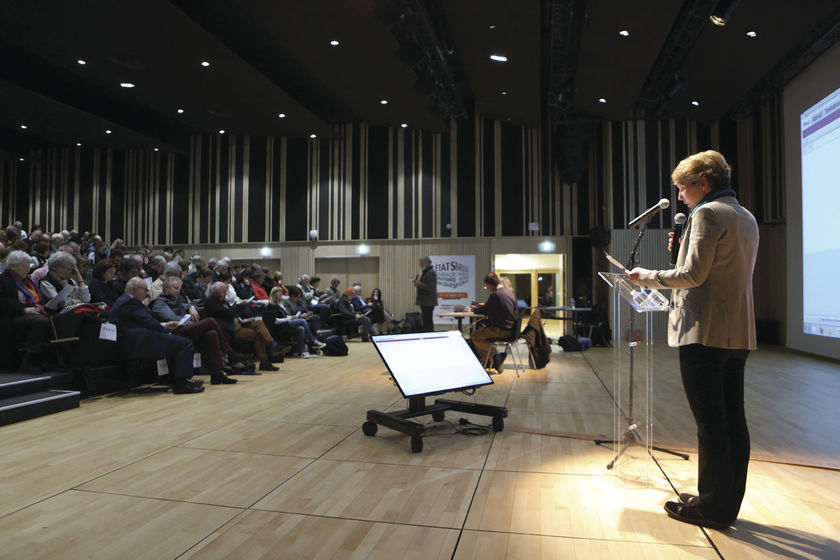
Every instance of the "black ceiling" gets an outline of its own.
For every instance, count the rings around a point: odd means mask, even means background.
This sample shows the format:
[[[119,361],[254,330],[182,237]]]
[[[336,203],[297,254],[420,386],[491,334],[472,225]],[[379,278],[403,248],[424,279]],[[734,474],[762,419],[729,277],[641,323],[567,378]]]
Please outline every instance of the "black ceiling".
[[[137,147],[184,151],[190,135],[225,133],[276,136],[336,138],[334,123],[356,122],[445,131],[449,115],[480,114],[536,127],[551,118],[627,119],[651,114],[689,117],[708,122],[722,117],[787,56],[807,48],[838,16],[837,0],[800,0],[795,3],[765,0],[741,0],[725,28],[707,21],[718,0],[413,0],[83,0],[4,0],[0,5],[0,152],[18,157],[34,147],[47,145]],[[508,63],[489,60],[493,53],[508,56]],[[121,81],[136,84],[132,90],[120,87]]]

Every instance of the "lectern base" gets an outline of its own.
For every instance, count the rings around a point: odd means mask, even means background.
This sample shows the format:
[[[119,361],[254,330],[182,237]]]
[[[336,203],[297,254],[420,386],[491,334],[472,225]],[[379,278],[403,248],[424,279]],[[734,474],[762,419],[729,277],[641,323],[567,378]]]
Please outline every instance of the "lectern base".
[[[449,410],[492,417],[492,428],[494,432],[502,431],[504,427],[504,419],[508,414],[506,407],[502,407],[457,401],[446,399],[436,399],[432,405],[426,406],[424,396],[409,397],[409,408],[392,412],[384,412],[373,410],[367,411],[367,420],[362,426],[363,433],[367,436],[375,435],[380,425],[411,436],[411,452],[420,453],[423,448],[423,437],[427,434],[425,425],[407,419],[430,414],[435,421],[444,420],[445,412]]]

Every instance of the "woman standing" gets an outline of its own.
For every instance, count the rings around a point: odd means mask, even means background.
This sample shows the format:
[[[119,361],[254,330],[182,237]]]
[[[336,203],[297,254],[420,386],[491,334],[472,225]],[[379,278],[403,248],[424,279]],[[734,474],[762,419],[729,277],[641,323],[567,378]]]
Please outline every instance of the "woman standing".
[[[648,288],[673,288],[668,337],[669,345],[678,347],[683,386],[697,426],[698,440],[698,497],[684,492],[679,495],[680,502],[666,502],[667,515],[683,522],[725,530],[737,517],[745,491],[750,449],[750,443],[744,408],[744,370],[749,351],[756,348],[752,279],[759,238],[756,221],[752,214],[738,203],[730,186],[730,167],[720,153],[710,150],[687,157],[673,170],[672,179],[679,192],[678,196],[691,210],[679,248],[676,266],[673,270],[651,270],[636,268],[626,273],[633,283]]]

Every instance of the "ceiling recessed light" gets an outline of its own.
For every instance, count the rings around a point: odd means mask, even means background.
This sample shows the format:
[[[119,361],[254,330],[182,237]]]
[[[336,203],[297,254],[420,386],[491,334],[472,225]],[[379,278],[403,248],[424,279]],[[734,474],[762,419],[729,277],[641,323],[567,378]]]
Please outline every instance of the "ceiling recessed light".
[[[607,102],[608,101],[604,98],[598,98],[597,102],[602,103],[602,104]]]
[[[748,37],[753,38],[757,37],[757,32],[753,31],[750,31],[746,33],[747,38]]]
[[[627,30],[620,30],[619,33],[620,36],[624,37],[628,37],[630,34],[631,33]]]
[[[407,128],[408,126],[408,124],[406,123],[402,123],[400,126],[403,128]]]
[[[334,46],[339,46],[339,41],[335,40],[331,40],[330,43],[330,45],[336,47]]]
[[[119,85],[123,88],[134,88],[135,86],[135,84],[130,82],[123,82]]]
[[[110,134],[113,132],[109,129],[106,129],[105,132],[106,134]]]
[[[208,61],[202,61],[201,64],[202,67],[206,67],[205,68],[210,66],[210,62]]]
[[[317,135],[313,133],[314,134],[310,134],[309,138],[313,139],[317,138]]]
[[[495,24],[491,24],[489,27],[490,30],[494,30],[496,29],[496,25]]]
[[[278,118],[282,119],[286,118],[286,114],[284,113],[280,113],[279,115],[278,113]]]
[[[82,59],[78,59],[77,62],[77,64],[81,65],[85,65],[86,63],[86,61]]]
[[[26,160],[22,157],[18,159],[22,162]]]
[[[155,152],[159,152],[159,148],[155,147],[154,150]]]
[[[76,145],[77,147],[81,147],[82,145],[81,143],[77,142]]]
[[[23,124],[21,124],[20,127],[22,129],[27,129],[28,127],[27,125]]]
[[[500,62],[507,62],[508,60],[507,56],[496,54],[490,55],[489,59],[495,61]]]
[[[219,132],[219,134],[225,134],[225,130],[224,129],[220,129]]]
[[[506,91],[502,91],[501,94],[502,96],[506,96],[508,92]]]
[[[182,114],[184,113],[184,109],[180,108],[176,110],[178,114]]]
[[[694,106],[696,107],[700,105],[699,101],[694,100],[690,102],[692,106]]]
[[[387,99],[382,99],[381,101],[380,99],[380,104],[385,105],[387,105],[389,103]]]

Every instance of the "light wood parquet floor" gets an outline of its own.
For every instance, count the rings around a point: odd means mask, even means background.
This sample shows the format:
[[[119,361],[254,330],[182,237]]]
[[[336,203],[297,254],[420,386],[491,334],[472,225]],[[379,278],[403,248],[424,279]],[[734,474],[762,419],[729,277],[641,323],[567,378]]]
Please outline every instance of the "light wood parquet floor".
[[[371,344],[350,343],[350,357],[287,360],[276,373],[244,377],[234,386],[210,386],[200,395],[137,392],[86,400],[79,409],[0,428],[0,559],[75,558],[244,558],[519,559],[840,558],[840,471],[800,465],[840,466],[840,364],[779,349],[759,349],[748,360],[747,408],[755,450],[743,509],[736,525],[728,531],[705,530],[670,520],[661,505],[681,491],[695,491],[696,463],[694,429],[680,385],[674,350],[655,349],[656,383],[653,411],[656,442],[691,450],[689,461],[655,452],[656,463],[634,447],[612,472],[604,468],[613,452],[587,438],[612,434],[612,349],[594,348],[582,353],[556,351],[548,368],[515,375],[512,366],[473,397],[452,397],[509,407],[504,431],[475,436],[457,434],[447,421],[432,429],[421,454],[411,454],[406,436],[383,428],[372,438],[360,431],[367,410],[402,408],[403,402]]]

